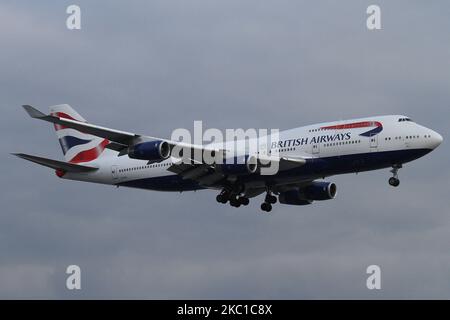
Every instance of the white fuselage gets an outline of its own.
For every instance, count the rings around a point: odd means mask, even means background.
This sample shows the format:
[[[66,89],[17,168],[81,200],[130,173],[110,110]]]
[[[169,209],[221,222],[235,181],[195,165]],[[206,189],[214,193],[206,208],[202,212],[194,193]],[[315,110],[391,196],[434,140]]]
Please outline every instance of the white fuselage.
[[[281,156],[292,157],[300,157],[310,159],[311,163],[300,170],[287,171],[271,176],[254,178],[259,181],[269,179],[276,184],[292,183],[304,179],[311,179],[338,174],[379,169],[411,161],[420,157],[437,147],[442,142],[442,137],[434,131],[418,124],[401,115],[391,115],[322,123],[301,127],[280,132],[277,140],[271,144],[267,154],[277,153]],[[187,186],[186,182],[175,178],[176,174],[167,170],[172,164],[171,158],[158,163],[148,164],[147,161],[130,159],[127,155],[118,157],[115,151],[105,150],[105,156],[89,163],[90,166],[99,167],[98,171],[86,173],[68,173],[62,178],[106,184],[126,186],[156,190],[177,191],[201,189],[194,184]],[[236,151],[243,156],[247,151],[243,148]],[[262,137],[260,141],[266,143],[268,137]],[[229,148],[231,142],[226,142],[225,149]],[[158,187],[159,182],[165,185]],[[249,177],[247,181],[253,179]]]

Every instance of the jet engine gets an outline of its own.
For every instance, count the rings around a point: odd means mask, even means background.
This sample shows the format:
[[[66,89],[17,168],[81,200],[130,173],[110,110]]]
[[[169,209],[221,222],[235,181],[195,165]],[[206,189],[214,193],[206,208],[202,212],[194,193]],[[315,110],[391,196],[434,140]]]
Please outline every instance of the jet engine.
[[[328,182],[312,182],[311,184],[299,190],[303,193],[303,195],[306,199],[315,200],[327,200],[335,198],[337,192],[337,188],[336,184]]]
[[[256,172],[258,168],[258,162],[256,156],[250,156],[246,155],[246,156],[235,157],[231,159],[225,159],[224,163],[219,166],[223,173],[231,175],[237,175],[252,174]]]
[[[165,141],[148,141],[150,142],[145,142],[134,145],[129,147],[128,154],[129,158],[143,160],[154,161],[163,160],[167,159],[170,155],[170,148],[169,144]]]
[[[321,201],[322,200],[327,200],[335,198],[337,191],[336,184],[328,182],[312,182],[312,183],[304,187],[299,188],[280,193],[279,198],[280,203],[294,205],[306,205],[311,204],[315,200]]]

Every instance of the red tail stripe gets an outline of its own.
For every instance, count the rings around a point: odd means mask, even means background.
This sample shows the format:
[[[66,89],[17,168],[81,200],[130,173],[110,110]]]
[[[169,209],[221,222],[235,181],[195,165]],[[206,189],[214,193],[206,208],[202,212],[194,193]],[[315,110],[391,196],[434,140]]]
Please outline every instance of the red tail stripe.
[[[64,118],[77,121],[80,121],[67,114],[62,112],[55,112],[57,113],[52,113],[52,115],[62,118]]]
[[[338,125],[323,127],[320,129],[350,129],[354,128],[373,127],[379,127],[383,125],[380,122],[376,121],[365,121],[363,122],[359,122],[346,124]]]
[[[79,153],[73,158],[68,162],[72,163],[76,163],[87,162],[92,161],[98,158],[105,148],[109,143],[108,139],[104,139],[98,146],[88,150],[83,151]]]
[[[76,119],[65,113],[61,112],[56,112],[51,114],[54,116],[56,116],[62,118],[71,119],[69,120],[80,121]],[[68,127],[62,125],[56,124],[54,124],[54,127],[56,131],[68,128]]]

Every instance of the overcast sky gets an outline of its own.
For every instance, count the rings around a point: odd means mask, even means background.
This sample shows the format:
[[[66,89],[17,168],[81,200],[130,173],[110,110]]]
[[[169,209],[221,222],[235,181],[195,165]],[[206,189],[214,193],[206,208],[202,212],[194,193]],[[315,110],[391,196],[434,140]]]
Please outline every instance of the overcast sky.
[[[304,207],[276,205],[270,214],[260,213],[261,198],[253,199],[248,207],[237,209],[215,203],[215,191],[184,193],[161,193],[59,180],[52,171],[10,156],[9,152],[23,152],[63,159],[52,126],[29,118],[19,106],[29,103],[45,111],[48,105],[68,103],[92,123],[155,136],[169,137],[174,128],[193,128],[193,120],[203,120],[209,128],[290,128],[324,121],[384,114],[404,114],[442,134],[448,140],[450,107],[450,4],[446,1],[258,1],[162,0],[158,1],[76,1],[82,11],[82,30],[70,31],[65,28],[66,8],[73,1],[3,1],[0,5],[0,83],[1,129],[0,298],[325,298],[450,298],[449,148],[446,140],[436,151],[400,169],[401,186],[395,190],[387,184],[388,170],[329,178],[338,185],[338,198]],[[75,292],[65,289],[65,268],[72,263],[82,268],[82,290]],[[382,31],[366,30],[366,7],[376,2],[382,9]],[[366,289],[366,268],[373,263],[382,267],[382,291]]]

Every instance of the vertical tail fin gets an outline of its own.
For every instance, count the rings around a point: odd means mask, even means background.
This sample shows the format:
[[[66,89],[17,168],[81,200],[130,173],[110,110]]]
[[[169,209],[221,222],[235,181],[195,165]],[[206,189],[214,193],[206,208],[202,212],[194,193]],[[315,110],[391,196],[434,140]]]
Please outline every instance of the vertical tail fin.
[[[66,161],[72,163],[81,163],[93,161],[105,155],[105,148],[109,141],[105,139],[81,132],[80,131],[55,124],[54,127]],[[80,114],[67,104],[62,104],[49,107],[51,114],[61,118],[65,118],[82,122],[87,122]]]

